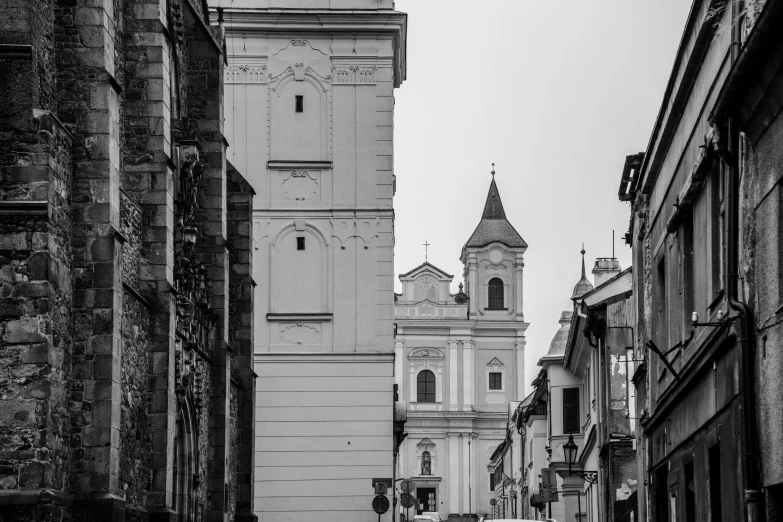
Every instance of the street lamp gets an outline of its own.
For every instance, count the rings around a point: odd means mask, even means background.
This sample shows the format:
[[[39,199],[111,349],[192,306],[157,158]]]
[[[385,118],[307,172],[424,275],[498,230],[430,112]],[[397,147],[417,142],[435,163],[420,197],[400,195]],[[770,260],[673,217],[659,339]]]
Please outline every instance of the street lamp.
[[[569,466],[569,475],[575,474],[583,479],[591,485],[597,483],[597,472],[591,471],[586,471],[582,472],[576,471],[572,471],[572,466],[576,463],[579,447],[574,441],[572,434],[569,434],[569,439],[563,446],[564,455],[566,464]]]
[[[576,460],[578,452],[578,447],[575,443],[571,433],[567,442],[563,446],[565,460],[569,467],[569,474],[571,474],[572,465],[576,463]]]
[[[591,486],[597,482],[597,472],[592,471],[578,472],[572,472],[572,467],[576,462],[579,447],[574,441],[572,434],[569,434],[569,439],[563,446],[565,460],[569,467],[569,475],[575,474],[590,484]],[[577,515],[580,521],[582,520],[581,503],[581,492],[577,491],[578,509],[578,513]]]

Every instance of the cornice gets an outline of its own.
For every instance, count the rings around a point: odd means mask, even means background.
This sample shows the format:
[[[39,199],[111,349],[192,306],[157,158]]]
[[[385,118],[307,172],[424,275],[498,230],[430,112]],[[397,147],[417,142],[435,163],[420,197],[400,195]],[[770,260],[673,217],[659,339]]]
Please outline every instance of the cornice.
[[[281,9],[225,8],[223,12],[225,30],[227,35],[269,35],[284,36],[289,35],[298,37],[324,35],[325,33],[333,37],[343,35],[370,34],[381,37],[386,36],[394,40],[394,85],[398,88],[406,78],[407,13],[388,10]]]

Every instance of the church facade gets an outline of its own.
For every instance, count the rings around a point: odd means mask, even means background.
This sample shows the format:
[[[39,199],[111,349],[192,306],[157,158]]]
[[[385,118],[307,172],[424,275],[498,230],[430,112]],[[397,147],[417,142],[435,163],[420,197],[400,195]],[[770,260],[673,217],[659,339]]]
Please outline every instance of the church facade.
[[[394,90],[405,78],[406,14],[395,11],[391,0],[304,0],[296,2],[235,0],[230,2],[214,0],[213,6],[223,8],[228,64],[225,74],[226,130],[233,147],[231,158],[255,189],[253,222],[255,299],[254,360],[258,380],[256,400],[255,511],[259,519],[309,521],[335,516],[346,522],[374,519],[372,478],[393,478],[395,451],[393,313],[393,126]],[[391,510],[381,520],[391,521]]]
[[[415,512],[437,511],[444,520],[475,518],[492,511],[489,502],[494,495],[495,484],[487,466],[493,452],[504,440],[509,405],[522,399],[524,390],[525,322],[523,312],[523,256],[528,246],[506,218],[498,189],[493,177],[480,223],[463,248],[461,256],[466,286],[456,294],[449,293],[453,276],[426,262],[399,277],[403,287],[395,302],[395,379],[407,408],[406,438],[400,450],[399,476],[413,479],[416,486]]]

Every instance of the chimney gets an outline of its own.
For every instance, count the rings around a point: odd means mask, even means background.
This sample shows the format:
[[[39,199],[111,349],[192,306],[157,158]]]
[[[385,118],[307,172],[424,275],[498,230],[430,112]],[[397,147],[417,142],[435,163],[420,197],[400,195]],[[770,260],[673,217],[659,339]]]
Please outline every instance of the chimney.
[[[621,272],[621,268],[619,262],[616,258],[597,258],[592,272],[594,276],[594,281],[595,287],[597,287],[614,277]]]

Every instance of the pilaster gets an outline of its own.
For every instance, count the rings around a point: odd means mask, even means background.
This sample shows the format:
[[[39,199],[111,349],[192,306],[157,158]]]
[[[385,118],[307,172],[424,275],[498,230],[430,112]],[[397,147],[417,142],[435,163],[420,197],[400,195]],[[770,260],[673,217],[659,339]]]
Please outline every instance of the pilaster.
[[[449,403],[448,410],[452,411],[456,411],[459,409],[458,384],[458,341],[449,341],[449,354],[448,358],[449,374]]]
[[[475,408],[475,374],[474,370],[475,362],[475,353],[473,341],[463,341],[463,403],[462,407],[463,411],[473,411]]]

